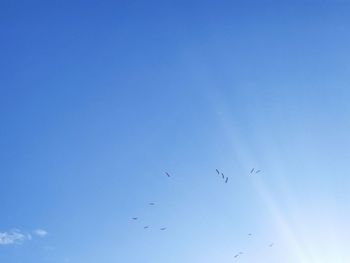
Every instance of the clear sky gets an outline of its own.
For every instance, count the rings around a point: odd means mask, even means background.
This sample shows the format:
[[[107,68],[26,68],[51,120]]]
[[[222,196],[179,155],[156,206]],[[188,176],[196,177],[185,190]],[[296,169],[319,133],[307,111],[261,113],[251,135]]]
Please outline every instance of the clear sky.
[[[17,1],[3,0],[0,4],[1,51],[0,68],[0,196],[1,206],[0,229],[0,262],[11,263],[71,262],[76,263],[193,263],[232,262],[339,263],[350,262],[350,164],[350,49],[350,4],[342,1],[224,1]],[[214,169],[220,169],[229,179],[227,185]],[[252,168],[262,172],[249,174]]]

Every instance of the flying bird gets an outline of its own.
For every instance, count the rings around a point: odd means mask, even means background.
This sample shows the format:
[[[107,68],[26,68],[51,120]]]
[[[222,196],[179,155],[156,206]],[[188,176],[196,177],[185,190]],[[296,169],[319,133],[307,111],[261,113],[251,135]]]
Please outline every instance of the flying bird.
[[[250,234],[249,232],[248,236],[252,236],[251,232]]]
[[[168,176],[166,177],[170,177],[170,174],[167,172],[164,173]]]
[[[219,170],[217,168],[216,170],[217,174],[220,174]]]
[[[150,227],[148,226],[144,226],[144,229],[148,229]]]
[[[149,205],[153,205],[152,206],[156,204],[152,202],[150,202]]]
[[[159,229],[162,231],[166,230],[166,228],[164,227]]]
[[[221,173],[223,179],[225,179],[225,177],[223,173]]]
[[[273,243],[272,243],[268,246],[271,247],[275,244]]]
[[[258,170],[254,173],[258,174],[257,173],[261,172],[261,170]]]
[[[135,220],[139,219],[136,217],[131,218],[134,220]]]
[[[243,252],[240,252],[233,257],[236,258],[243,254]]]
[[[252,174],[254,172],[255,168],[252,168],[250,172]]]
[[[226,177],[225,183],[229,182],[228,181],[228,177]]]

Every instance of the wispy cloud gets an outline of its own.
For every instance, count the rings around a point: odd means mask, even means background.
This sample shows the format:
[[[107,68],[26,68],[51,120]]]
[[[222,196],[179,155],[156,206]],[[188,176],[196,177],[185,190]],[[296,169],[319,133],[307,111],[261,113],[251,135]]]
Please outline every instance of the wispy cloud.
[[[5,232],[0,232],[0,246],[5,245],[18,245],[23,243],[23,242],[32,240],[32,235],[28,233],[23,232],[17,229],[13,229]],[[48,233],[46,230],[42,229],[37,229],[33,231],[33,234],[37,236],[42,238],[46,236]]]
[[[0,245],[5,245],[20,244],[27,240],[31,239],[31,236],[20,232],[19,230],[10,230],[12,231],[4,232],[0,232]]]
[[[36,229],[34,232],[34,234],[40,237],[44,237],[49,233],[45,230],[43,229]]]

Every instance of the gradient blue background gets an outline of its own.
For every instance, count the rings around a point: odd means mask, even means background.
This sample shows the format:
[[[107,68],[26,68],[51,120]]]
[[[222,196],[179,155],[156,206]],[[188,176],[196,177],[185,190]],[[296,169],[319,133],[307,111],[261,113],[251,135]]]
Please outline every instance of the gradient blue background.
[[[203,1],[4,1],[0,2],[0,165],[1,204],[0,233],[15,228],[26,231],[42,227],[50,233],[43,239],[34,238],[19,245],[0,246],[0,262],[13,263],[70,262],[79,263],[107,262],[140,263],[233,262],[236,252],[244,252],[236,262],[339,263],[350,262],[348,247],[350,240],[350,166],[350,62],[350,4],[339,1],[291,1],[287,2]],[[216,167],[231,178],[225,185],[215,171]],[[263,171],[249,178],[252,166]],[[149,207],[147,202],[156,202],[156,206]],[[164,175],[165,170],[171,174],[171,179]],[[139,217],[138,221],[129,220],[135,216]],[[150,225],[150,229],[144,230],[143,225]],[[158,231],[163,225],[167,231]]]

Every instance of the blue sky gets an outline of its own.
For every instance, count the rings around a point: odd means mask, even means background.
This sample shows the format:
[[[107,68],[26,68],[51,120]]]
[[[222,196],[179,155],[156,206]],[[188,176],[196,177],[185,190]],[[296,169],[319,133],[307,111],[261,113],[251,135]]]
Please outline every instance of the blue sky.
[[[0,262],[12,263],[71,262],[77,263],[110,262],[147,263],[174,262],[291,262],[310,263],[349,262],[350,220],[349,137],[350,129],[349,4],[341,1],[268,1],[262,2],[216,1],[1,1],[0,6],[1,47],[0,74],[0,174],[2,215],[0,219]],[[226,185],[214,169],[222,171],[230,179]],[[248,173],[253,167],[262,171],[257,174]]]

